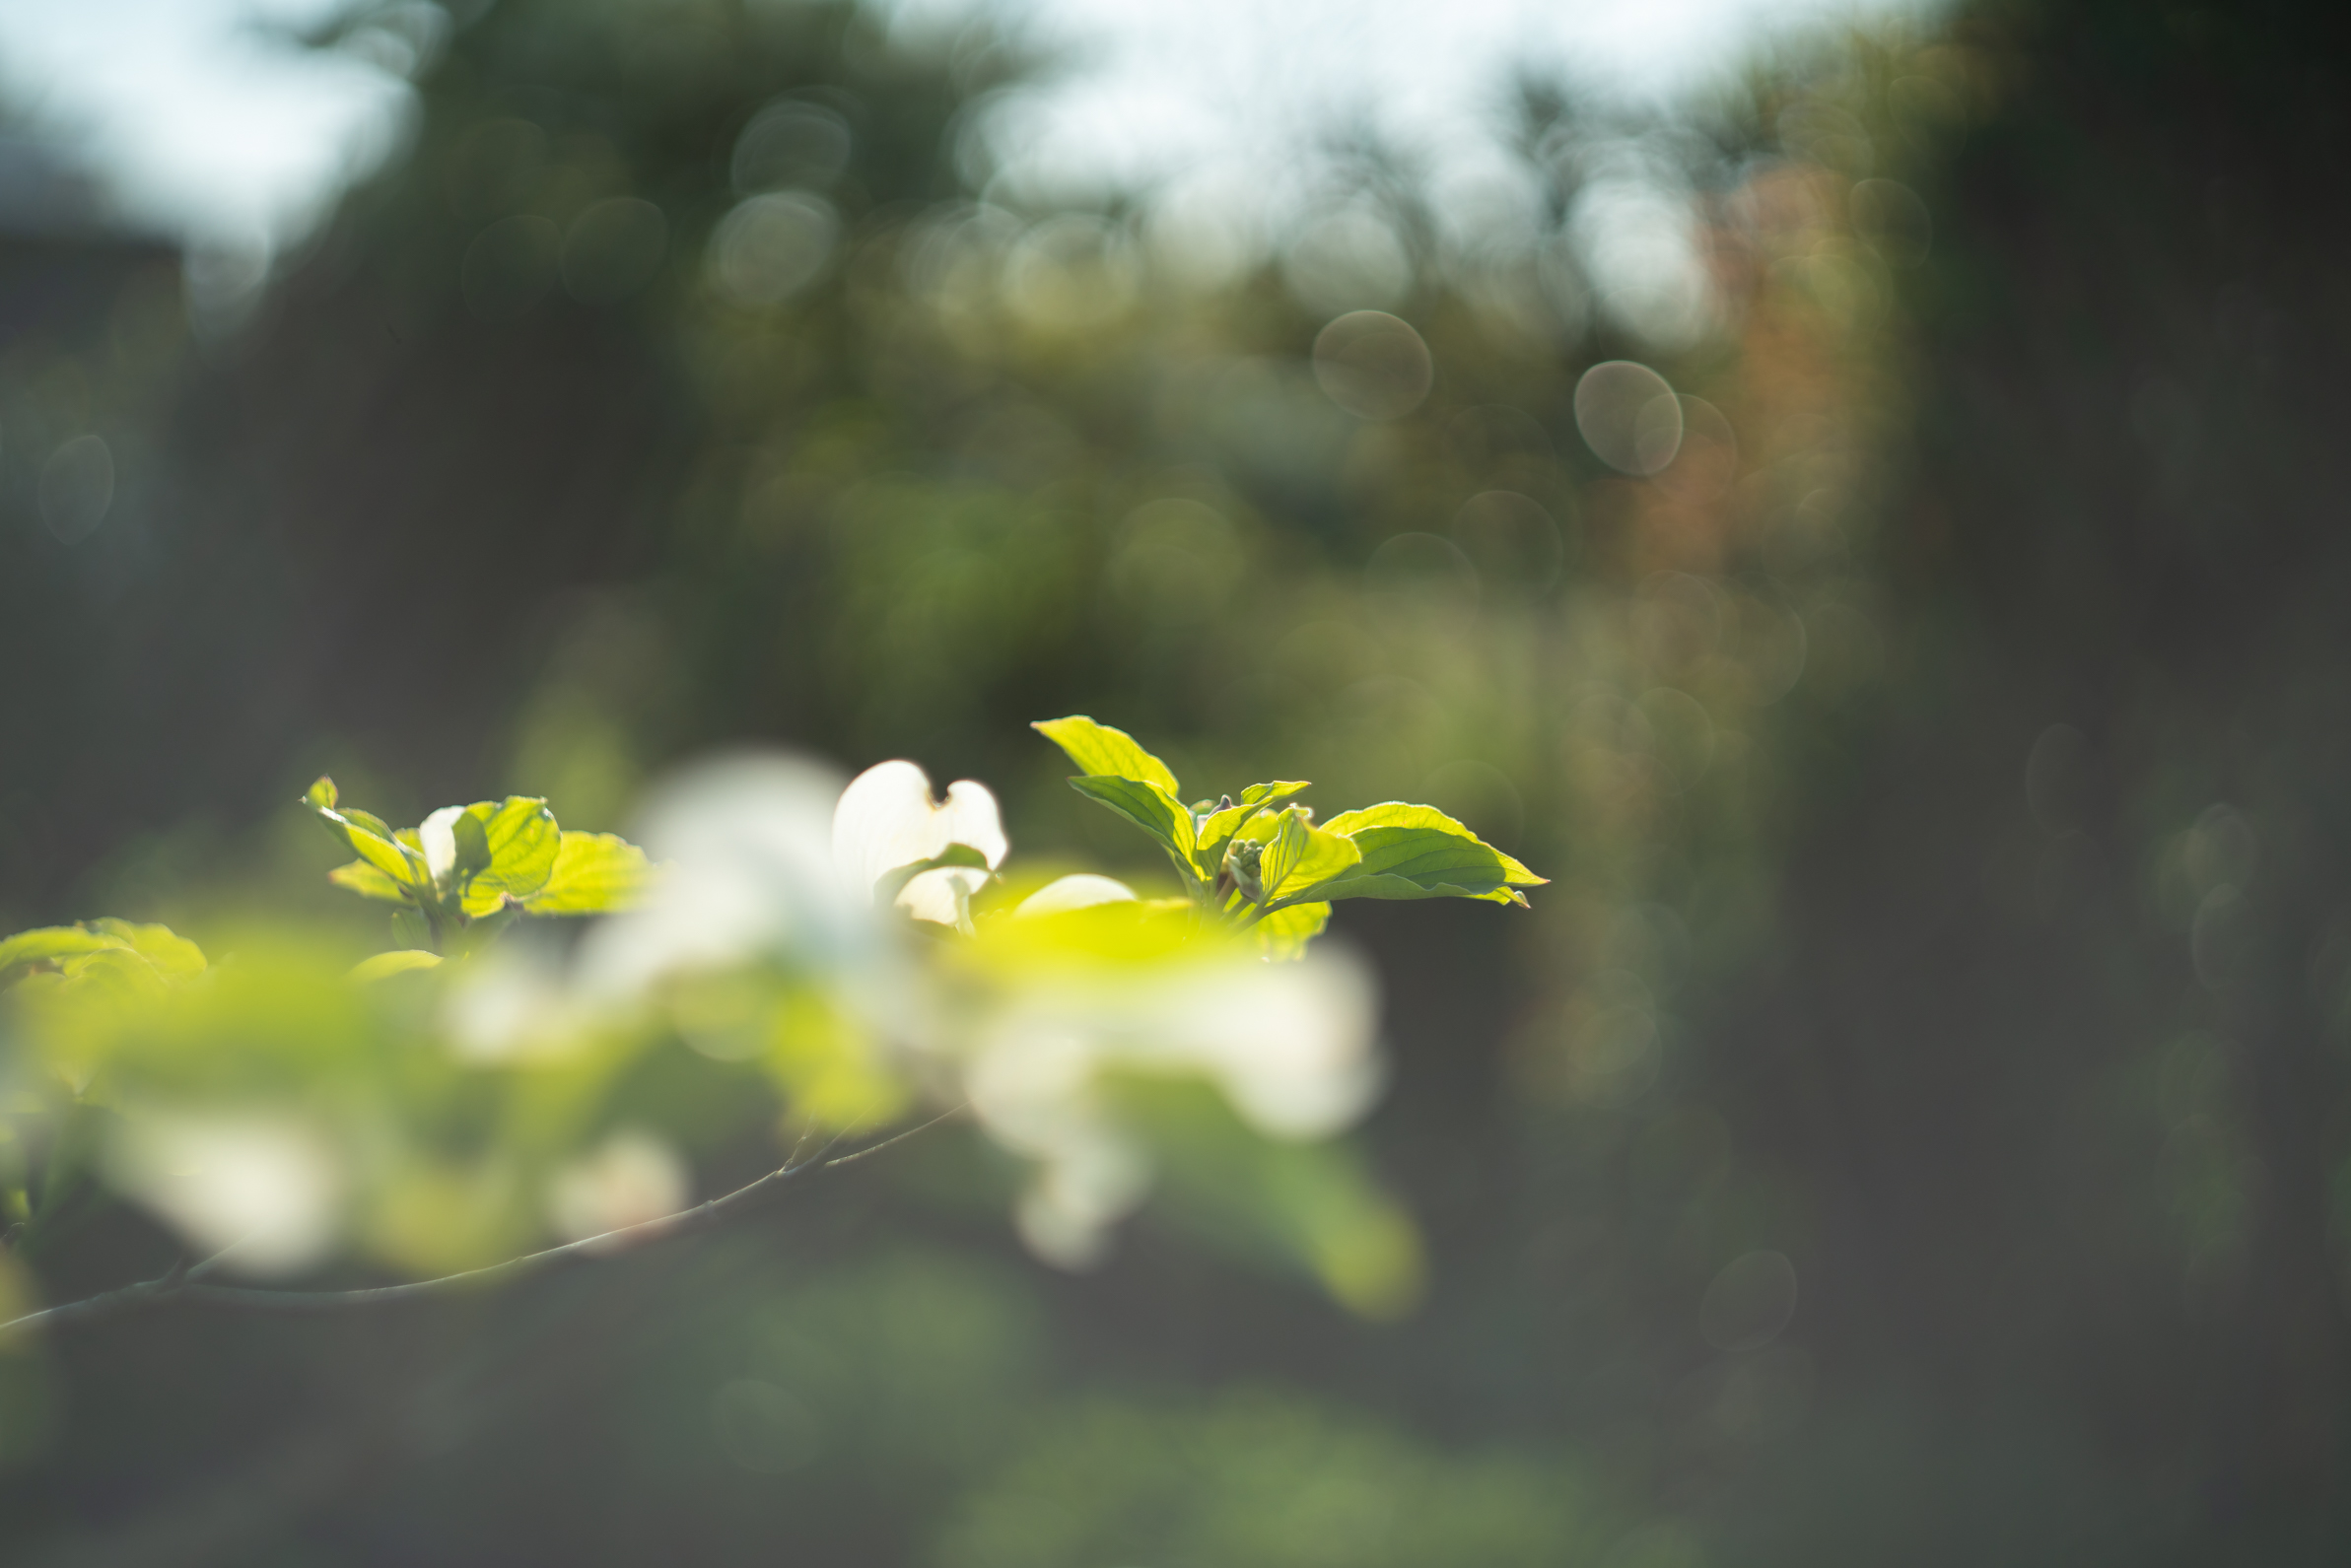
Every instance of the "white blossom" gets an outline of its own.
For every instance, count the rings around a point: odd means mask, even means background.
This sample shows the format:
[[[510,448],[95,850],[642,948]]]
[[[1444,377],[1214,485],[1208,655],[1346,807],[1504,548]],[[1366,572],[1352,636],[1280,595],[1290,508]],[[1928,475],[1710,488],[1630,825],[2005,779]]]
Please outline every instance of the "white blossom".
[[[1065,875],[1025,899],[1013,911],[1016,918],[1028,918],[1068,912],[1112,903],[1134,901],[1138,896],[1126,885],[1110,877],[1089,873]]]
[[[1368,969],[1343,950],[1320,946],[1296,963],[1272,964],[1221,946],[1153,965],[1071,966],[1058,973],[1024,969],[974,1015],[967,991],[951,993],[959,1019],[935,1016],[931,1039],[955,1055],[973,1111],[990,1136],[1037,1165],[1016,1216],[1022,1236],[1040,1257],[1065,1266],[1083,1266],[1099,1257],[1109,1228],[1141,1201],[1150,1185],[1148,1153],[1103,1103],[1101,1080],[1109,1072],[1207,1077],[1255,1130],[1286,1140],[1324,1137],[1341,1130],[1368,1109],[1381,1083],[1373,1046],[1377,1002]]]
[[[306,1119],[271,1112],[169,1113],[160,1110],[124,1119],[106,1149],[106,1170],[115,1185],[161,1216],[200,1254],[224,1253],[223,1265],[249,1274],[276,1276],[297,1273],[321,1260],[336,1241],[346,1174],[332,1144]]]
[[[997,802],[986,786],[968,779],[951,784],[943,802],[933,800],[928,776],[914,762],[892,761],[874,766],[854,780],[838,800],[831,832],[834,863],[846,894],[870,901],[880,881],[890,872],[938,857],[954,845],[979,852],[989,867],[937,867],[917,874],[896,894],[895,903],[918,919],[948,924],[966,924],[968,902],[1009,851]]]
[[[776,754],[733,757],[696,767],[658,789],[647,806],[637,835],[660,869],[656,885],[641,909],[599,922],[584,942],[580,965],[585,989],[606,995],[633,994],[663,975],[785,956],[819,967],[852,967],[868,956],[876,935],[869,903],[847,896],[833,872],[832,821],[842,790],[838,773],[802,758]]]

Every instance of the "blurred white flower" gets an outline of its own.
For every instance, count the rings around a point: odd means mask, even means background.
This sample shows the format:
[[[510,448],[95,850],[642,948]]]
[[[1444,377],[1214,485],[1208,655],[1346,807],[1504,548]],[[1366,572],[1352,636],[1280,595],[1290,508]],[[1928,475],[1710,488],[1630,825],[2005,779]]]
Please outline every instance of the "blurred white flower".
[[[427,816],[418,828],[418,840],[426,858],[428,871],[437,886],[446,888],[455,867],[456,848],[453,823],[467,811],[466,805],[451,805],[437,809]]]
[[[599,921],[585,937],[578,961],[584,989],[606,996],[635,994],[666,973],[724,968],[762,957],[786,956],[820,965],[852,963],[871,946],[874,922],[867,905],[845,895],[833,871],[832,821],[841,792],[840,775],[822,765],[788,755],[730,757],[687,771],[654,793],[636,835],[662,869],[654,891],[638,910]]]
[[[551,1059],[572,1054],[587,1036],[595,1019],[567,982],[561,965],[549,946],[520,932],[511,932],[497,946],[454,968],[442,1008],[453,1054],[469,1063],[487,1066],[536,1059]]]
[[[1062,913],[1110,903],[1134,901],[1138,896],[1124,884],[1110,877],[1087,872],[1063,876],[1025,899],[1014,911],[1015,918],[1027,918]]]
[[[1081,1266],[1099,1256],[1108,1228],[1141,1201],[1148,1187],[1148,1157],[1103,1104],[1099,1081],[1108,1072],[1206,1077],[1252,1126],[1269,1136],[1301,1139],[1335,1134],[1367,1111],[1381,1083],[1373,1044],[1377,1005],[1370,975],[1358,959],[1325,945],[1297,963],[1268,964],[1232,949],[1146,966],[1122,965],[1023,973],[961,1032],[960,1060],[964,1090],[989,1135],[1039,1167],[1018,1210],[1021,1234],[1038,1256],[1065,1266]],[[957,1036],[956,1022],[941,1018],[937,1037]],[[954,1006],[969,1008],[968,993],[956,992]]]
[[[222,1264],[243,1273],[272,1276],[295,1273],[322,1259],[336,1240],[345,1175],[329,1142],[311,1125],[294,1117],[247,1113],[215,1116],[157,1113],[124,1119],[106,1150],[106,1173],[114,1185],[160,1215],[200,1254],[228,1253]]]
[[[1093,1266],[1104,1257],[1111,1228],[1146,1196],[1151,1173],[1144,1150],[1101,1122],[1064,1119],[1050,1153],[1040,1155],[1029,1185],[1016,1200],[1013,1222],[1023,1242],[1035,1256],[1059,1267],[1074,1270]]]
[[[579,951],[583,984],[569,1011],[580,1022],[664,978],[782,961],[793,985],[820,987],[835,1016],[883,1053],[875,1059],[942,1104],[968,1099],[984,1131],[1035,1168],[1015,1216],[1024,1242],[1049,1262],[1081,1267],[1099,1257],[1111,1227],[1144,1198],[1153,1156],[1138,1131],[1122,1123],[1107,1082],[1119,1076],[1206,1079],[1258,1133],[1286,1140],[1326,1137],[1356,1121],[1378,1091],[1374,991],[1367,968],[1345,952],[1320,943],[1300,962],[1266,964],[1250,944],[1141,903],[1126,884],[1090,873],[1064,877],[1031,895],[1008,918],[972,924],[968,905],[1009,849],[994,795],[968,779],[934,800],[927,775],[911,761],[883,762],[841,788],[831,773],[793,758],[750,758],[702,767],[657,794],[640,836],[665,870],[649,904],[592,927]],[[592,1234],[683,1203],[683,1170],[658,1146],[616,1141],[560,1177],[550,1196],[566,1234]],[[451,1016],[460,1041],[514,1043],[536,1008],[544,976],[485,967]],[[892,873],[937,858],[955,845],[971,851],[984,865],[937,866],[911,875],[890,900],[916,918],[960,927],[966,941],[912,943],[876,904]]]
[[[974,850],[994,868],[1008,851],[995,797],[981,784],[967,780],[953,784],[943,804],[933,801],[924,772],[911,762],[888,762],[866,771],[844,788],[833,770],[795,756],[773,755],[728,758],[690,770],[657,791],[636,835],[663,870],[641,908],[599,922],[585,938],[579,962],[584,990],[605,997],[637,994],[665,974],[722,969],[765,957],[837,974],[869,968],[882,957],[882,927],[873,909],[875,884],[890,871],[936,857],[954,844]],[[991,873],[976,867],[942,867],[915,875],[895,900],[919,919],[961,924],[968,898]]]
[[[968,901],[1009,851],[995,796],[982,784],[965,779],[950,785],[943,803],[933,800],[928,776],[912,762],[890,760],[860,775],[841,795],[833,820],[832,843],[835,867],[849,896],[870,901],[880,880],[891,871],[932,859],[958,844],[980,852],[989,867],[937,867],[915,875],[897,894],[894,903],[919,919],[946,924],[966,924]]]
[[[549,1214],[555,1230],[568,1241],[583,1240],[669,1215],[685,1207],[691,1196],[689,1173],[683,1161],[665,1142],[640,1129],[621,1129],[592,1152],[559,1170],[549,1184]]]

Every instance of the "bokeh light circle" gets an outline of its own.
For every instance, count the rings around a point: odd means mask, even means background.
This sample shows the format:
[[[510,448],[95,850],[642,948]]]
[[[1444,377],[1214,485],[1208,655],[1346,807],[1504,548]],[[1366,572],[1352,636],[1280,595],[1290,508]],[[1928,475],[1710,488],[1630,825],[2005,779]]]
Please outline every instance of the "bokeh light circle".
[[[1381,310],[1357,310],[1336,317],[1319,332],[1312,351],[1315,375],[1324,392],[1338,405],[1364,420],[1393,420],[1411,412],[1424,400],[1433,384],[1433,359],[1423,339],[1408,322]]]
[[[1573,399],[1576,424],[1587,444],[1601,460],[1619,471],[1646,477],[1662,470],[1678,452],[1683,433],[1683,411],[1670,383],[1650,367],[1629,361],[1611,361],[1591,366],[1578,381]]]

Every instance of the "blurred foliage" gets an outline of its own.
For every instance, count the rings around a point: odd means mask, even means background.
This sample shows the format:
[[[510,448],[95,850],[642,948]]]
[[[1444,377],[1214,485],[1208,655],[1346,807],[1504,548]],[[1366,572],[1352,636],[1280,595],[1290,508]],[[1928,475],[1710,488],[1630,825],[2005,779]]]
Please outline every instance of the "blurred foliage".
[[[1529,1457],[1459,1459],[1423,1452],[1378,1428],[1292,1399],[1235,1391],[1202,1407],[1165,1409],[1103,1398],[1051,1416],[1001,1475],[986,1481],[947,1528],[938,1560],[952,1568],[1000,1568],[1147,1559],[1179,1564],[1416,1564],[1448,1561],[1501,1564],[1553,1562],[1597,1543],[1577,1486]]]
[[[1249,785],[1242,804],[1189,811],[1155,781],[1173,776],[1126,733],[1074,716],[1040,724],[1080,767],[1079,791],[1152,791],[1191,899],[1146,899],[1100,875],[1066,875],[1013,902],[993,886],[1009,848],[990,791],[960,780],[939,803],[913,763],[879,764],[840,789],[821,768],[788,756],[688,774],[650,822],[662,862],[616,836],[564,831],[538,796],[445,807],[397,831],[317,779],[302,802],[355,858],[326,879],[368,900],[391,904],[391,947],[360,960],[280,920],[240,931],[220,966],[166,926],[104,919],[0,939],[0,1090],[12,1108],[0,1192],[16,1257],[38,1263],[57,1251],[60,1216],[102,1183],[168,1224],[199,1261],[67,1312],[167,1304],[297,1310],[295,1295],[226,1298],[197,1277],[211,1270],[284,1278],[352,1259],[416,1275],[504,1265],[555,1233],[600,1252],[656,1241],[642,1227],[705,1221],[819,1165],[854,1133],[875,1154],[926,1098],[941,1119],[963,1111],[1029,1170],[1016,1220],[1033,1253],[1069,1267],[1092,1262],[1161,1171],[1263,1263],[1306,1270],[1346,1307],[1380,1318],[1409,1311],[1421,1287],[1418,1239],[1409,1220],[1332,1138],[1363,1115],[1376,1088],[1371,992],[1357,964],[1306,949],[1339,898],[1525,900],[1513,887],[1542,881],[1431,807],[1391,804],[1343,814],[1318,827],[1275,785]],[[697,1208],[676,1143],[705,1145],[764,1117],[791,1131],[767,1159],[774,1173]],[[566,952],[502,939],[523,920],[601,916]],[[1272,930],[1285,907],[1312,912],[1311,929]],[[11,1338],[55,1326],[37,1317],[0,1325]]]
[[[20,679],[0,792],[8,927],[112,908],[210,936],[256,885],[326,869],[246,810],[324,769],[408,804],[542,787],[564,820],[606,826],[670,759],[717,742],[785,739],[854,761],[910,753],[1002,790],[1015,839],[1083,859],[1134,854],[1106,813],[1072,814],[1027,717],[1080,711],[1158,737],[1180,777],[1236,781],[1272,758],[1342,799],[1427,798],[1556,883],[1506,938],[1477,910],[1341,912],[1334,930],[1382,958],[1397,1079],[1369,1144],[1430,1239],[1430,1300],[1402,1327],[1355,1327],[1256,1271],[1202,1262],[1216,1204],[1148,1221],[1094,1274],[1011,1283],[991,1270],[1004,1173],[950,1143],[756,1241],[370,1329],[321,1326],[292,1344],[202,1322],[100,1334],[11,1362],[9,1530],[98,1531],[132,1488],[152,1529],[202,1517],[215,1559],[728,1561],[780,1547],[889,1562],[1122,1553],[1330,1561],[1265,1494],[1400,1496],[1498,1562],[2331,1561],[2343,1535],[2346,920],[2334,421],[2340,386],[2334,25],[2302,8],[1978,0],[1930,34],[1844,34],[1764,62],[1712,108],[1641,122],[1535,83],[1506,134],[1531,220],[1466,228],[1376,146],[1348,149],[1273,259],[1234,270],[1148,212],[1023,209],[969,129],[1032,62],[986,34],[924,40],[831,5],[499,3],[423,77],[413,145],[266,294],[175,318],[153,257],[15,340],[0,374],[0,642]],[[1693,213],[1705,289],[1620,299],[1569,241],[1577,216],[1630,174]],[[800,1361],[677,1327],[689,1272],[712,1319],[803,1313]],[[157,1238],[93,1225],[56,1266],[94,1288],[153,1269]],[[849,1387],[878,1424],[800,1466],[815,1412]],[[112,507],[90,512],[90,433],[112,454]],[[1654,384],[1591,367],[1637,360],[1685,399],[1651,419]],[[923,1321],[977,1325],[933,1363]]]

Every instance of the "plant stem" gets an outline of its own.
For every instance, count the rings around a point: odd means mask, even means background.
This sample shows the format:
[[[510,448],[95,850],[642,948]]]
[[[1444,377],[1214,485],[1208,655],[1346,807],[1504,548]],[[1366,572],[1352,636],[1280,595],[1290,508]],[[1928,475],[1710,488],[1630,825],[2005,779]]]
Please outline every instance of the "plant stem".
[[[232,1249],[225,1249],[190,1268],[177,1261],[164,1275],[0,1323],[0,1340],[32,1329],[102,1320],[171,1303],[245,1312],[301,1314],[377,1306],[437,1296],[496,1282],[563,1261],[614,1256],[649,1244],[709,1229],[806,1173],[828,1171],[852,1164],[941,1123],[965,1108],[960,1105],[920,1125],[843,1156],[825,1158],[839,1137],[825,1143],[814,1155],[785,1165],[728,1193],[675,1213],[495,1263],[435,1278],[383,1286],[328,1291],[308,1291],[210,1285],[202,1279]]]

